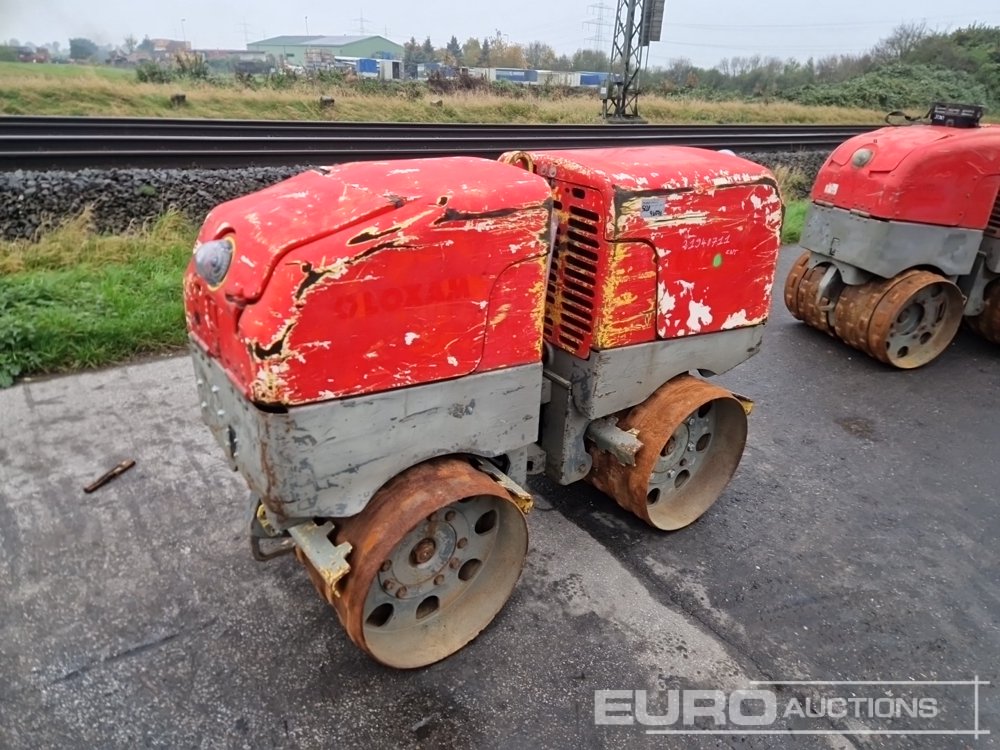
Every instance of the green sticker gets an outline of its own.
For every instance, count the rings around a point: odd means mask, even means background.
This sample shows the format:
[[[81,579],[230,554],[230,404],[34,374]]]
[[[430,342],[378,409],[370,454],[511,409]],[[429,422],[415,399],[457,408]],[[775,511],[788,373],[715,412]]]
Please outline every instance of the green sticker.
[[[723,261],[722,254],[718,253],[713,257],[713,267],[717,268],[721,266]]]

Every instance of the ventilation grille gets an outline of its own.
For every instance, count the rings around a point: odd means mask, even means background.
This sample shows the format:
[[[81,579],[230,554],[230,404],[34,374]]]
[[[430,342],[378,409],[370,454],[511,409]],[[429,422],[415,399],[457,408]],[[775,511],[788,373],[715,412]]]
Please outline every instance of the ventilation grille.
[[[999,193],[995,202],[986,228],[985,233],[991,237],[1000,238],[1000,195]]]
[[[589,351],[593,335],[600,247],[599,214],[575,203],[575,199],[584,199],[587,193],[579,188],[573,188],[570,196],[563,195],[564,202],[554,201],[554,208],[561,218],[557,230],[548,282],[544,331],[546,339],[559,347],[585,357]]]

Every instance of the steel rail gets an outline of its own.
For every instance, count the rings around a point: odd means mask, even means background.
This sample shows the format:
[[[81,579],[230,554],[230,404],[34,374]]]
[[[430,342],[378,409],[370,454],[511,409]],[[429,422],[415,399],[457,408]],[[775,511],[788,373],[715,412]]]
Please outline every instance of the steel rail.
[[[0,170],[146,167],[151,168],[208,168],[324,164],[367,159],[421,157],[461,154],[494,158],[504,151],[518,149],[555,149],[666,144],[742,150],[831,149],[853,135],[870,130],[873,126],[773,125],[506,125],[324,122],[131,118],[30,117],[0,117]]]

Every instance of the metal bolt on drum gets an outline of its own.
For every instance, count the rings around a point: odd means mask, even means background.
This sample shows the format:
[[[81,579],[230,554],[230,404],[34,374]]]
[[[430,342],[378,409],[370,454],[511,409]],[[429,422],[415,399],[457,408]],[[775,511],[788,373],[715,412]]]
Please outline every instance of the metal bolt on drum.
[[[610,454],[594,446],[590,448],[594,463],[587,480],[655,528],[670,530],[679,529],[695,521],[714,503],[735,472],[744,450],[747,434],[746,414],[740,401],[728,391],[688,375],[681,375],[664,384],[647,399],[624,414],[617,424],[624,431],[635,431],[643,446],[636,455],[634,466],[622,464]]]
[[[380,663],[399,668],[421,667],[445,658],[473,640],[494,618],[511,594],[523,567],[528,541],[526,520],[508,493],[493,480],[461,459],[449,458],[425,462],[388,481],[359,516],[338,520],[337,542],[352,543],[351,570],[344,579],[341,595],[332,602],[351,639]]]

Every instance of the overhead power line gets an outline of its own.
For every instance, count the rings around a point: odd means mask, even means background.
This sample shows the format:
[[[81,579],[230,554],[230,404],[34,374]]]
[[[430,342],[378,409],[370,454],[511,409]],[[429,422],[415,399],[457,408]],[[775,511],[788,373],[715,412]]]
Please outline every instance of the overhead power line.
[[[732,31],[746,29],[783,29],[794,28],[798,29],[845,28],[888,26],[893,26],[909,23],[925,23],[930,21],[965,20],[972,23],[982,19],[973,17],[978,12],[974,12],[958,15],[922,17],[918,19],[902,19],[898,18],[879,21],[871,20],[859,22],[833,22],[790,24],[775,23],[757,24],[711,24],[671,22],[671,28],[682,28],[707,30]],[[984,14],[997,14],[997,8],[980,11]]]

